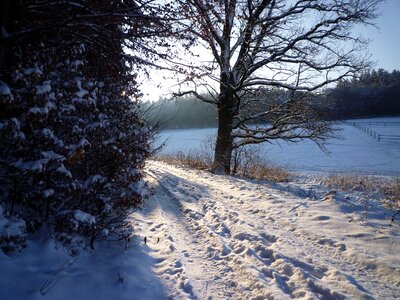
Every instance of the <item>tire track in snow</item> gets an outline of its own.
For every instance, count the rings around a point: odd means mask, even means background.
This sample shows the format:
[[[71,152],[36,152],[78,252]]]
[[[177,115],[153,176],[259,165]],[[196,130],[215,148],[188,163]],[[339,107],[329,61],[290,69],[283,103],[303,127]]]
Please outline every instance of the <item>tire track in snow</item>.
[[[167,299],[196,299],[191,288],[191,286],[184,270],[182,267],[182,256],[175,249],[173,236],[174,234],[170,226],[170,222],[164,213],[157,200],[150,196],[143,210],[139,212],[135,212],[131,217],[135,230],[135,234],[142,240],[146,239],[147,245],[149,249],[149,253],[154,259],[154,272],[161,278],[165,285],[165,291]]]
[[[229,183],[236,180],[221,180],[211,175],[205,175],[215,180],[203,179],[198,175],[196,184],[200,190],[202,184],[216,196],[221,203],[217,206],[215,201],[207,199],[203,207],[204,220],[208,216],[209,223],[203,221],[203,228],[207,228],[220,236],[222,247],[220,251],[224,260],[229,261],[232,268],[237,270],[239,265],[247,265],[238,271],[243,272],[248,266],[257,269],[253,272],[254,277],[265,277],[264,285],[276,284],[286,297],[304,297],[309,294],[319,295],[323,298],[341,298],[345,294],[350,292],[354,297],[367,299],[371,298],[370,293],[357,279],[349,275],[357,268],[354,259],[350,259],[342,253],[347,250],[344,244],[328,238],[315,238],[308,232],[296,229],[294,220],[284,220],[288,216],[272,215],[264,210],[253,207],[261,204],[260,198],[265,202],[265,195],[252,195]],[[157,176],[166,178],[168,189],[180,190],[181,197],[185,192],[180,186],[181,179],[189,176],[189,172],[176,168],[158,164],[151,165],[152,170]],[[376,285],[377,275],[373,267],[357,266],[365,268],[357,271],[358,278],[362,278],[370,286]],[[230,244],[223,241],[229,239],[216,232],[215,228],[224,224],[221,218],[229,221],[229,226],[224,225],[233,237]],[[282,201],[276,199],[283,196],[269,190],[266,193],[270,202],[280,205]],[[256,216],[263,218],[263,228],[254,228],[253,222]],[[258,282],[249,285],[256,288],[259,292],[264,290],[263,281],[257,278]],[[294,215],[299,204],[295,203],[289,211]],[[194,189],[186,191],[186,197],[190,198]],[[265,234],[265,227],[276,234]],[[251,188],[251,193],[258,189],[259,193],[266,190],[259,188],[255,189]],[[267,291],[263,296],[273,296]],[[247,197],[247,202],[241,201],[243,197]],[[213,221],[211,216],[220,216]],[[285,233],[281,228],[290,228]],[[219,180],[224,183],[222,190]],[[240,218],[235,210],[240,210]],[[249,202],[250,197],[256,201]],[[379,284],[384,288],[385,282]],[[392,296],[397,292],[394,288]],[[327,256],[331,261],[325,261]],[[302,260],[296,258],[303,256]],[[299,251],[300,246],[304,251]]]
[[[194,228],[201,236],[201,240],[207,242],[208,259],[221,262],[220,264],[226,262],[229,267],[224,267],[224,272],[233,272],[235,280],[229,280],[227,286],[237,290],[242,291],[243,295],[235,298],[248,298],[252,296],[260,297],[261,299],[270,298],[272,294],[268,290],[269,283],[264,278],[269,277],[274,280],[273,274],[264,268],[266,264],[270,264],[270,260],[273,252],[265,246],[276,241],[276,237],[261,234],[260,243],[252,248],[241,245],[246,242],[248,236],[242,232],[233,236],[234,242],[225,242],[224,239],[230,239],[230,231],[223,221],[228,219],[234,223],[238,221],[236,212],[231,212],[231,217],[233,221],[222,213],[222,220],[215,212],[215,201],[209,198],[203,200],[203,213],[186,208],[182,211],[188,215],[187,222],[194,222]],[[166,189],[171,193],[171,197],[182,197],[191,198],[192,194],[185,194],[170,177],[166,179],[163,184]],[[278,293],[278,297],[281,299],[285,298],[286,289],[283,289],[284,293]],[[180,190],[180,195],[176,196],[176,190]],[[246,260],[251,260],[251,267],[247,261]],[[243,226],[243,222],[241,222],[240,226]],[[199,218],[199,215],[205,218]]]
[[[322,287],[313,281],[302,284],[308,287],[308,291],[296,286],[297,281],[306,281],[308,273],[292,271],[295,267],[286,263],[287,259],[283,260],[280,255],[268,247],[272,242],[276,242],[276,237],[272,235],[262,234],[252,234],[246,233],[254,230],[254,226],[241,222],[240,227],[247,225],[248,228],[239,228],[238,233],[233,236],[233,242],[228,246],[224,243],[219,255],[229,262],[232,269],[236,273],[236,277],[241,277],[244,279],[241,285],[241,289],[248,292],[248,297],[255,297],[266,298],[277,297],[280,299],[288,298],[304,297],[308,293],[321,294],[321,296],[327,299],[331,298],[340,299],[345,298],[341,294]],[[206,209],[210,206],[213,216],[224,215],[223,212],[214,213],[215,207],[215,201],[207,199],[210,204],[203,205]],[[270,286],[274,284],[280,287],[272,293],[269,290]],[[308,268],[316,274],[317,272],[311,266]],[[228,248],[228,254],[233,253],[233,255],[226,255],[226,249]],[[294,280],[290,281],[289,276],[294,276]],[[220,220],[216,220],[215,224],[220,224]],[[204,229],[211,226],[205,224]],[[169,178],[174,177],[170,173]],[[213,192],[218,194],[218,190]],[[218,250],[214,255],[217,256]]]
[[[230,266],[236,277],[240,278],[238,287],[247,294],[246,298],[251,297],[269,298],[276,297],[280,299],[298,297],[302,297],[310,293],[321,294],[322,297],[340,299],[344,297],[339,293],[332,292],[328,289],[322,287],[314,282],[305,284],[311,286],[308,291],[295,286],[297,281],[305,280],[305,275],[300,272],[295,273],[290,270],[294,269],[286,264],[282,273],[277,266],[269,266],[279,259],[282,260],[273,250],[268,248],[269,243],[277,241],[275,237],[261,234],[260,236],[245,233],[251,231],[251,227],[246,230],[236,230],[240,232],[233,236],[233,242],[228,246],[221,241],[221,247],[210,248],[214,252],[213,259],[222,259],[228,261]],[[218,216],[222,212],[212,213],[216,202],[210,199],[206,199],[208,204],[203,205],[203,210],[211,206],[212,216]],[[202,227],[203,229],[212,228],[208,231],[213,232],[213,227],[220,225],[220,220],[216,220],[215,226],[211,226],[205,222]],[[276,284],[279,288],[272,293],[269,291],[272,284]],[[296,277],[288,285],[288,275]],[[205,237],[208,242],[213,239]],[[244,222],[241,222],[240,226],[244,227]],[[169,180],[174,176],[170,174]]]
[[[250,299],[253,294],[262,299],[269,298],[269,294],[265,287],[266,281],[262,285],[263,278],[259,278],[259,273],[253,268],[248,268],[240,254],[241,250],[237,254],[223,241],[223,237],[230,234],[226,230],[226,226],[220,226],[221,222],[217,219],[217,224],[207,221],[203,214],[194,211],[189,208],[185,208],[182,213],[186,214],[187,223],[191,225],[194,230],[194,237],[204,243],[202,244],[203,256],[198,264],[202,262],[207,261],[216,267],[216,272],[204,272],[218,282],[221,282],[220,287],[209,287],[210,291],[210,299],[240,299]],[[176,197],[172,191],[171,182],[158,181],[171,195],[171,199]],[[214,203],[208,198],[203,206],[203,211],[207,214],[209,202]],[[224,295],[218,296],[218,292],[221,288],[225,291]],[[280,294],[280,298],[284,299],[284,294]],[[219,232],[220,227],[225,228]],[[207,299],[204,296],[200,299]],[[188,198],[192,195],[186,195]],[[214,215],[210,217],[218,217]]]
[[[192,218],[187,218],[188,209],[183,209],[179,201],[164,184],[157,179],[149,170],[147,174],[157,180],[158,185],[155,189],[155,194],[148,200],[155,202],[161,218],[155,218],[159,224],[164,224],[167,232],[164,235],[170,243],[168,247],[170,251],[163,251],[159,258],[162,262],[155,266],[155,272],[168,281],[176,282],[172,286],[168,284],[170,290],[169,293],[173,299],[182,298],[182,295],[173,291],[174,287],[178,287],[184,290],[188,298],[199,299],[235,299],[242,298],[241,292],[234,288],[234,285],[229,285],[229,282],[235,282],[228,276],[222,279],[222,274],[229,274],[228,266],[214,259],[210,259],[210,247],[201,243],[204,238],[199,227],[192,222]],[[172,256],[178,257],[178,266],[170,263]],[[165,273],[178,273],[179,270],[179,275],[175,276],[165,276]],[[165,269],[165,265],[164,261],[168,262],[169,269]]]

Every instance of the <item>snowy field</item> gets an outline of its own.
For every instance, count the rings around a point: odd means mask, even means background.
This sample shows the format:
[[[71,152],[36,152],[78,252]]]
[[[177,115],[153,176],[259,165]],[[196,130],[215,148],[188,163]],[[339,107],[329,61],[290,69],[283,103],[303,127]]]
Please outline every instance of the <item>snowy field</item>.
[[[314,180],[275,184],[214,175],[207,172],[175,167],[159,162],[149,161],[146,168],[146,178],[153,193],[142,209],[131,216],[136,233],[129,243],[97,243],[95,252],[83,252],[80,256],[72,258],[43,237],[45,232],[30,240],[25,251],[9,256],[0,253],[0,299],[73,299],[77,300],[136,299],[216,299],[400,299],[400,227],[398,223],[390,224],[391,211],[384,208],[381,202],[373,200],[375,196],[358,189],[348,193],[329,190]],[[366,199],[368,199],[368,215],[366,211]]]
[[[44,229],[28,240],[26,249],[8,256],[0,251],[0,299],[43,300],[106,300],[110,299],[123,300],[194,299],[204,300],[244,299],[400,299],[400,215],[391,223],[395,211],[385,207],[379,192],[365,191],[358,183],[349,193],[325,187],[318,176],[301,174],[288,183],[275,183],[249,180],[172,166],[161,162],[148,161],[145,172],[151,195],[141,209],[130,216],[135,235],[128,241],[96,243],[94,252],[87,250],[75,257],[70,257],[64,249],[48,239],[48,234]],[[331,141],[328,147],[333,153],[327,156],[311,143],[265,148],[265,152],[276,161],[296,170],[347,172],[357,171],[372,174],[399,175],[400,141],[375,141],[369,134],[349,124],[341,124],[343,139]],[[164,132],[170,139],[164,151],[188,150],[197,147],[204,137],[215,129]],[[383,134],[392,135],[398,134],[398,127],[372,124],[370,128]],[[10,231],[17,230],[11,219],[4,217],[0,206],[0,230]]]
[[[298,171],[318,171],[334,173],[340,172],[399,176],[400,172],[400,139],[385,139],[377,140],[367,133],[351,125],[353,122],[361,124],[382,135],[395,135],[400,136],[400,117],[382,118],[350,120],[338,125],[341,130],[337,134],[340,138],[330,140],[327,145],[328,154],[322,152],[315,143],[308,141],[293,144],[282,142],[273,145],[266,143],[261,146],[260,150],[270,162],[288,169]],[[162,131],[158,139],[158,144],[166,140],[166,144],[161,153],[172,153],[180,151],[187,152],[191,150],[200,148],[204,140],[210,136],[215,136],[216,128],[202,129],[170,130]]]

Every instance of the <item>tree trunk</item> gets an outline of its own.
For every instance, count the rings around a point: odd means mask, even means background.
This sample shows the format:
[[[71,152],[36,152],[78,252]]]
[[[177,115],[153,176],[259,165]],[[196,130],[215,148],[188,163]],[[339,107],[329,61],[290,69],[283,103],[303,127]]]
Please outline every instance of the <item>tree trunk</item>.
[[[218,105],[218,130],[216,144],[215,149],[214,160],[212,170],[214,174],[230,174],[232,153],[233,149],[232,129],[233,121],[233,94],[225,90],[221,93],[221,97],[220,102]]]

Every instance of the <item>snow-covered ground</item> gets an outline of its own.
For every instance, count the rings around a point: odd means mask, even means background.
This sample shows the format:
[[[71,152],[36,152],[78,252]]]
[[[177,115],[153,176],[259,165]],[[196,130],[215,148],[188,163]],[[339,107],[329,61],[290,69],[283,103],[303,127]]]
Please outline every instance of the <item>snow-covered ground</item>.
[[[156,258],[155,271],[165,284],[167,295],[173,298],[224,299],[288,299],[292,298],[313,299],[394,299],[400,296],[400,244],[399,227],[389,227],[389,213],[376,203],[371,202],[368,217],[365,216],[365,194],[351,195],[330,191],[315,183],[266,184],[174,167],[161,163],[151,162],[147,172],[152,176],[155,192],[142,214],[138,214],[136,221],[149,242],[150,255]],[[144,227],[145,219],[150,226]]]
[[[126,249],[126,242],[112,242],[97,244],[95,252],[83,251],[78,257],[70,257],[62,247],[57,247],[45,232],[41,232],[29,240],[27,248],[21,252],[8,256],[0,250],[0,300],[89,300],[106,300],[113,299],[117,300],[148,299],[164,299],[164,291],[163,284],[151,270],[155,260],[148,255],[149,249],[137,236],[132,240]]]
[[[391,118],[382,118],[350,120],[337,126],[341,130],[337,134],[340,138],[330,140],[327,145],[328,154],[321,151],[317,145],[310,141],[305,141],[297,143],[289,143],[281,142],[278,144],[272,144],[264,143],[259,149],[269,161],[275,164],[291,170],[308,172],[311,171],[334,172],[355,172],[365,174],[394,175],[400,176],[400,139],[396,140],[377,140],[361,130],[351,125],[352,122],[363,124],[380,134],[400,136],[400,117],[393,117]],[[161,153],[168,154],[180,151],[186,152],[201,148],[201,143],[210,136],[215,136],[216,132],[215,128],[202,129],[168,130],[161,132],[157,142],[160,143],[166,140],[166,144]],[[379,126],[376,122],[383,122],[387,125],[385,127],[383,123]],[[398,126],[387,126],[391,123]],[[368,122],[375,122],[374,124],[368,125]]]
[[[0,253],[0,299],[235,299],[398,299],[400,295],[400,227],[397,223],[390,226],[391,212],[385,209],[381,203],[374,201],[375,196],[359,189],[346,193],[327,189],[312,178],[302,178],[288,183],[276,184],[215,175],[206,172],[176,167],[159,162],[149,161],[146,168],[146,176],[153,193],[142,209],[131,216],[136,235],[125,250],[125,243],[100,243],[94,253],[86,252],[76,258],[70,258],[60,249],[55,249],[53,244],[41,239],[30,240],[27,249],[10,257]]]

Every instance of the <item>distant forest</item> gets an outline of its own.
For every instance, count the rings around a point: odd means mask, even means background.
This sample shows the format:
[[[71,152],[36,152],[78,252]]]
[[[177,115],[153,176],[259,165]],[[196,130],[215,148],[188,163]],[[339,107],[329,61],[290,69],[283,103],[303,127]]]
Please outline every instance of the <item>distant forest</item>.
[[[327,89],[318,94],[306,93],[301,95],[313,110],[320,115],[323,120],[341,120],[345,119],[400,115],[400,71],[396,70],[389,72],[383,69],[362,72],[359,76],[349,80],[342,80],[333,88]],[[155,102],[145,102],[142,107],[148,120],[153,123],[158,123],[161,128],[192,128],[217,127],[217,112],[215,108],[212,104],[200,101],[193,97],[186,96],[172,100],[161,98]],[[278,89],[263,89],[258,94],[252,96],[262,99],[261,103],[253,107],[251,113],[259,112],[267,108],[271,105],[278,105],[284,101],[290,96],[290,92]]]

